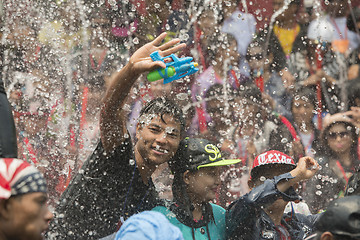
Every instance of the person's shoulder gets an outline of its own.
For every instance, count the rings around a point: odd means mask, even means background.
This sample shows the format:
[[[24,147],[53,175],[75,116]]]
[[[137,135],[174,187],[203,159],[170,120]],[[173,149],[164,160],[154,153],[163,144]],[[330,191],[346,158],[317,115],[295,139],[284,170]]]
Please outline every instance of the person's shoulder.
[[[166,214],[171,212],[167,207],[163,206],[157,206],[153,208],[152,211],[160,212],[161,213]]]
[[[225,211],[226,210],[222,207],[216,204],[210,203],[210,204],[212,207],[214,214],[215,212],[220,213],[224,213]]]

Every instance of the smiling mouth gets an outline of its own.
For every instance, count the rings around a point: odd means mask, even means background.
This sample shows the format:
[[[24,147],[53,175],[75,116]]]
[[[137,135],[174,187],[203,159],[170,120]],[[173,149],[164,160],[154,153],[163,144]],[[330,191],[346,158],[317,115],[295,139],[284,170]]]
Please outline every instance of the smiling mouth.
[[[167,154],[168,152],[168,150],[162,148],[157,145],[158,146],[154,147],[150,148],[156,152],[160,153],[161,154]]]

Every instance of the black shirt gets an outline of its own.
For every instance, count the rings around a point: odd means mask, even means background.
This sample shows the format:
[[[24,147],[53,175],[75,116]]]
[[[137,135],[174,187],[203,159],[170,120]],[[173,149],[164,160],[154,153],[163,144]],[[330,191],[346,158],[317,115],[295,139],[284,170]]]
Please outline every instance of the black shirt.
[[[138,212],[151,209],[156,206],[156,192],[153,183],[149,179],[149,185],[144,184],[138,169],[135,164],[135,159],[131,139],[127,138],[121,146],[117,147],[114,152],[106,153],[100,140],[95,150],[60,198],[60,202],[55,211],[55,217],[50,225],[50,229],[47,235],[49,239],[98,239],[106,236],[116,231],[121,216],[125,219]]]

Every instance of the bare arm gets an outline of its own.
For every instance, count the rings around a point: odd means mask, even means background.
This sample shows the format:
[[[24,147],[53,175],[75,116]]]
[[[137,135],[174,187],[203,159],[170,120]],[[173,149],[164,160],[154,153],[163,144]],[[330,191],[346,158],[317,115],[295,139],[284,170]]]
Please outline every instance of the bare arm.
[[[300,181],[309,179],[315,175],[315,174],[319,169],[319,167],[317,163],[313,158],[309,157],[303,157],[299,159],[299,161],[297,167],[290,172],[291,174],[294,178],[287,181],[282,181],[277,184],[277,186],[278,190],[282,192],[286,192],[289,188],[295,185],[300,182]]]
[[[110,85],[104,98],[103,106],[101,111],[100,122],[101,139],[106,151],[112,150],[123,142],[124,135],[126,132],[126,115],[123,109],[126,99],[132,87],[140,75],[145,72],[153,70],[160,67],[165,68],[165,64],[160,61],[153,62],[150,57],[151,52],[159,51],[161,56],[167,56],[187,46],[184,44],[175,45],[181,41],[178,39],[174,39],[162,45],[160,45],[162,41],[165,37],[167,33],[163,33],[156,38],[156,39],[140,48],[132,55],[128,64],[118,72],[114,73],[111,77]]]

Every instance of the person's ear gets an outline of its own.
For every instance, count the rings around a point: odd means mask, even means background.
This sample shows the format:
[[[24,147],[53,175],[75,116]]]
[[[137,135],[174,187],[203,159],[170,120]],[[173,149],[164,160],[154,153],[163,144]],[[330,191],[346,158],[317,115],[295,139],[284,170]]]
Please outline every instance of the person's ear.
[[[248,181],[248,185],[250,189],[250,190],[255,187],[255,185],[253,181],[251,180],[253,179],[249,179]]]
[[[328,232],[324,232],[321,236],[320,240],[333,240],[334,238],[332,234],[333,233],[326,231]]]
[[[7,199],[0,199],[0,218],[5,219],[9,219],[10,217],[10,213],[12,208],[11,205],[11,200]]]
[[[190,172],[191,171],[187,170],[183,173],[183,180],[185,183],[185,184],[189,185],[190,183]]]
[[[135,135],[136,139],[139,139],[140,135],[140,133],[143,127],[142,124],[138,123],[137,122],[136,129],[136,134]]]

